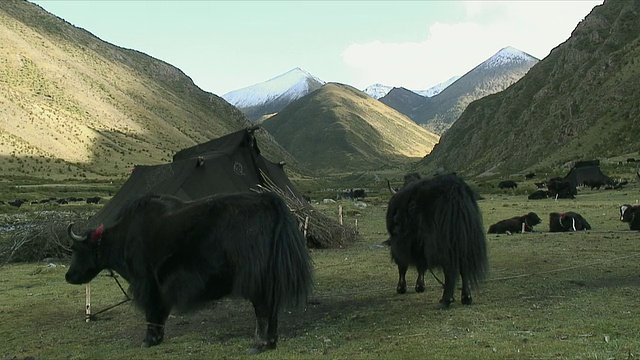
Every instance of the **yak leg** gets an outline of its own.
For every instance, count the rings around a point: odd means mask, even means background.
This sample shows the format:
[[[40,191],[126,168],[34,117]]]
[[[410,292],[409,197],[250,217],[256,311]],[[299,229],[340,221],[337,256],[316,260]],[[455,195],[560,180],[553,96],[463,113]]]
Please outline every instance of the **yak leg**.
[[[424,269],[418,268],[418,276],[416,280],[415,291],[419,293],[421,293],[425,291],[425,283],[424,276],[426,269]]]
[[[147,329],[145,338],[142,344],[143,347],[148,347],[158,345],[163,341],[164,335],[164,326],[171,309],[164,305],[161,297],[157,296],[158,297],[151,297],[152,300],[147,303],[145,307],[145,313],[147,324]]]
[[[457,278],[457,268],[453,267],[450,269],[444,269],[444,289],[442,298],[439,303],[438,308],[448,308],[450,304],[455,301],[454,296],[455,285]]]
[[[404,265],[398,265],[399,281],[398,279],[397,289],[396,289],[398,294],[402,294],[406,293],[406,278],[405,278],[407,270],[408,270],[408,266]]]
[[[471,305],[473,301],[471,293],[471,287],[469,282],[466,276],[462,275],[462,284],[461,303],[467,305]]]
[[[256,327],[254,339],[254,343],[251,347],[248,352],[251,355],[260,353],[267,350],[276,348],[277,340],[277,310],[272,310],[265,304],[258,300],[259,301],[252,301],[253,303],[256,316]]]

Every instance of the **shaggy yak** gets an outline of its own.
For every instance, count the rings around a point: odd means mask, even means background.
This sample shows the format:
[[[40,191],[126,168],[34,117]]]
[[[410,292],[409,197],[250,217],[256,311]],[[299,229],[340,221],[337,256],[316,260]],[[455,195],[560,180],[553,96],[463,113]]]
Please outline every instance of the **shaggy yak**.
[[[509,234],[523,232],[533,232],[533,226],[540,224],[542,220],[539,217],[536,213],[532,212],[525,215],[508,219],[502,220],[490,226],[487,233],[493,233],[497,234],[504,233]]]
[[[192,310],[204,302],[234,295],[247,299],[253,304],[257,321],[254,342],[249,352],[254,353],[276,348],[279,310],[287,305],[305,305],[313,283],[311,261],[303,235],[299,231],[297,221],[282,198],[272,193],[243,193],[214,196],[188,202],[166,195],[146,195],[125,207],[114,224],[107,227],[101,225],[81,235],[74,234],[70,223],[68,233],[72,240],[72,261],[65,280],[72,284],[87,284],[104,269],[113,269],[129,282],[134,302],[145,313],[147,329],[142,346],[155,346],[163,341],[165,323],[172,309]]]
[[[384,243],[390,246],[391,256],[398,268],[399,278],[396,290],[401,294],[406,292],[406,281],[405,276],[409,266],[416,266],[418,273],[415,289],[419,293],[425,291],[424,274],[426,270],[441,268],[444,273],[444,288],[439,307],[445,308],[455,301],[454,296],[455,285],[459,275],[462,280],[461,303],[472,304],[471,289],[484,279],[488,270],[487,248],[482,219],[474,191],[460,178],[452,173],[429,178],[418,179],[408,183],[393,195],[389,202],[386,217],[386,226],[390,238]]]
[[[636,205],[636,206],[626,204],[619,207],[620,212],[620,219],[621,221],[629,223],[629,230],[640,230],[640,206]]]
[[[571,231],[590,230],[591,226],[584,217],[579,214],[574,212],[570,212],[560,213],[553,212],[549,214],[549,232],[566,232]]]

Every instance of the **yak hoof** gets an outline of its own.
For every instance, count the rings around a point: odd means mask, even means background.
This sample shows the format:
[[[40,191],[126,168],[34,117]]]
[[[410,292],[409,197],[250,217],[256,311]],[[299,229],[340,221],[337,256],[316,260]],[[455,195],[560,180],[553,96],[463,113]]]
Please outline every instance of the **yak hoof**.
[[[423,293],[425,290],[425,286],[423,285],[416,285],[415,288],[415,292],[419,293]]]
[[[455,299],[451,298],[452,299],[441,299],[437,306],[438,309],[447,309],[449,308],[451,303],[455,302]]]
[[[398,294],[405,294],[406,292],[406,287],[398,286],[397,289],[396,288]]]
[[[141,346],[146,348],[160,344],[163,340],[164,335],[165,334],[161,333],[160,334],[154,335],[147,334],[144,340],[143,341]]]
[[[468,296],[463,296],[461,300],[461,303],[465,305],[471,305],[473,301],[472,297],[470,295]]]
[[[249,349],[247,352],[248,355],[255,355],[263,352],[266,350],[271,350],[276,349],[276,343],[268,343],[266,344],[253,344]]]

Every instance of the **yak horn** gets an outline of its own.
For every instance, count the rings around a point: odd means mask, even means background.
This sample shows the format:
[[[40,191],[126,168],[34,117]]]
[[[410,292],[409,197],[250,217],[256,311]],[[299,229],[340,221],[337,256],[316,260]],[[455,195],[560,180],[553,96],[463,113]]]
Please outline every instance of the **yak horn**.
[[[72,223],[70,223],[67,228],[68,235],[72,240],[77,241],[85,241],[86,239],[87,238],[78,235],[73,232],[72,228],[74,224]]]
[[[390,182],[388,179],[387,184],[388,182],[388,187],[391,193],[394,194],[397,192],[391,187]]]

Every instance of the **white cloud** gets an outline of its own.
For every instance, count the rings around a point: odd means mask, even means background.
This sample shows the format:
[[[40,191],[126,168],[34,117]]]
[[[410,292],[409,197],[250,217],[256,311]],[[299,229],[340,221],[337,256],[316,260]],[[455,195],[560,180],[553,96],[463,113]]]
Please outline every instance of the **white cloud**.
[[[412,89],[425,89],[456,75],[462,75],[492,55],[505,46],[512,46],[539,58],[547,56],[550,50],[567,39],[574,28],[600,1],[508,1],[489,2],[471,1],[464,3],[466,19],[462,22],[452,23],[435,23],[430,26],[424,40],[419,42],[385,43],[378,41],[351,44],[342,54],[343,61],[358,74],[353,85],[362,88],[375,83],[380,83],[393,86],[403,86]]]

